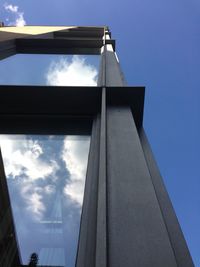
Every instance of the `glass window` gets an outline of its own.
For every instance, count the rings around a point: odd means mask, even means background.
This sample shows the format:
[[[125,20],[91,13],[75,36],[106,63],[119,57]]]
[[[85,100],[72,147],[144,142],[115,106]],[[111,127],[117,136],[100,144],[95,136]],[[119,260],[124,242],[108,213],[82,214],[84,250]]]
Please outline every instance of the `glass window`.
[[[0,61],[0,85],[37,85],[60,86],[96,86],[98,76],[100,55],[69,55],[29,54],[17,54],[7,58]]]
[[[19,258],[21,258],[21,264],[27,265],[32,261],[37,262],[38,266],[57,266],[74,267],[76,258],[79,231],[87,164],[90,140],[90,136],[54,135],[0,135],[0,144],[11,205],[18,247]]]

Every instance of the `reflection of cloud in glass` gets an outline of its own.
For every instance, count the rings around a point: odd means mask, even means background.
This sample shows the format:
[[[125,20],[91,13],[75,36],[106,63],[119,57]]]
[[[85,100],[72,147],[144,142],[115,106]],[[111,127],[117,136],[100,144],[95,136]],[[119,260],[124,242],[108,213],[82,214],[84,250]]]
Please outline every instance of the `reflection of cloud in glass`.
[[[26,202],[26,209],[31,211],[32,216],[41,217],[45,207],[41,200],[42,200],[40,187],[34,187],[34,181],[37,181],[39,179],[45,179],[48,175],[53,175],[58,168],[58,166],[55,160],[44,161],[40,157],[43,153],[43,149],[37,140],[27,139],[26,136],[18,135],[20,136],[4,135],[0,135],[0,143],[4,161],[5,172],[8,179],[17,179],[17,184],[21,183],[20,189],[20,193]]]
[[[97,84],[97,69],[93,66],[89,64],[86,62],[86,58],[82,56],[73,56],[71,62],[65,57],[63,56],[62,58],[57,61],[53,61],[50,65],[46,76],[46,81],[47,85],[68,86],[96,86]]]
[[[80,205],[82,205],[84,189],[85,179],[86,173],[87,159],[84,154],[88,154],[89,148],[89,138],[85,138],[80,139],[80,137],[78,140],[67,137],[66,137],[64,141],[64,148],[62,152],[62,158],[64,161],[66,165],[66,167],[70,174],[70,182],[66,185],[64,190],[65,194],[66,194],[71,197],[72,200],[76,202]],[[85,139],[84,143],[83,141]]]
[[[14,218],[16,231],[23,264],[27,264],[30,259],[30,255],[34,252],[38,254],[39,258],[39,265],[51,265],[53,261],[55,266],[66,266],[70,267],[75,265],[76,254],[80,221],[80,213],[82,205],[85,177],[89,147],[89,137],[75,136],[42,136],[32,135],[28,136],[24,135],[0,135],[0,142],[9,191]]]
[[[7,58],[0,61],[0,84],[9,85],[31,85],[70,86],[97,86],[97,77],[99,65],[100,55],[83,55],[79,56],[75,55],[41,54],[17,54]]]
[[[42,147],[39,144],[37,140],[34,141],[23,136],[14,137],[6,135],[6,136],[1,135],[0,138],[1,145],[1,149],[3,153],[4,161],[6,175],[9,179],[9,177],[15,178],[16,176],[25,175],[32,180],[40,178],[44,178],[53,173],[58,167],[55,161],[47,162],[41,160],[40,157],[43,153]]]

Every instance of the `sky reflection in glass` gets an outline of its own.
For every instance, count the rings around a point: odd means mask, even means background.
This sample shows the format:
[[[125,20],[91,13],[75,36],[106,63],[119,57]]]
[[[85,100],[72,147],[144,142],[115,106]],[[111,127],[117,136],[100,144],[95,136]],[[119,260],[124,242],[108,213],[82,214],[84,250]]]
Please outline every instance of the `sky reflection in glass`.
[[[28,264],[31,254],[36,253],[39,259],[38,266],[61,266],[74,267],[77,249],[84,188],[90,140],[90,136],[62,136],[26,135],[0,135],[0,143],[10,198],[14,220],[18,243],[22,260],[22,264]]]
[[[0,61],[0,85],[39,85],[62,86],[96,86],[97,82],[99,66],[99,55],[58,55],[54,54],[49,55],[43,54],[17,54],[7,58]]]

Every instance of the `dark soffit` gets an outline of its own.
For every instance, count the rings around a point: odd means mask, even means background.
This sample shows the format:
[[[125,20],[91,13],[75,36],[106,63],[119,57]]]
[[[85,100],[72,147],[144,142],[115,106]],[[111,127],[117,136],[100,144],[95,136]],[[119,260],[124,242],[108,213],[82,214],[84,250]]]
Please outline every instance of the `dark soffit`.
[[[92,116],[100,112],[101,102],[101,95],[102,87],[76,87],[54,86],[18,86],[0,85],[0,115],[43,115],[53,115],[80,116]],[[107,104],[117,106],[130,106],[137,126],[138,127],[142,126],[144,102],[145,87],[107,87],[106,92]]]

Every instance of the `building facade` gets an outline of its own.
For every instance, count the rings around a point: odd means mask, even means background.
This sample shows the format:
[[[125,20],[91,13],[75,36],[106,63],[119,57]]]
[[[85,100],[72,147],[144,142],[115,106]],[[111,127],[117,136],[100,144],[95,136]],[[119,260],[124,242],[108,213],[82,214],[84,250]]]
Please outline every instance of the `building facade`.
[[[19,174],[9,179],[3,149],[0,161],[1,210],[0,208],[0,266],[66,266],[89,267],[133,267],[190,267],[194,266],[173,208],[156,164],[143,127],[143,114],[145,87],[128,86],[125,81],[115,51],[115,42],[108,27],[41,27],[28,26],[20,28],[6,27],[0,27],[0,58],[4,63],[8,59],[20,54],[34,56],[39,55],[98,55],[100,59],[98,77],[94,86],[83,85],[21,84],[0,84],[0,135],[34,135],[47,136],[75,135],[90,136],[90,144],[85,185],[80,224],[79,236],[73,247],[75,261],[69,259],[68,254],[71,247],[65,244],[73,226],[65,229],[64,209],[58,204],[64,201],[60,189],[56,189],[50,213],[45,218],[38,212],[40,220],[37,224],[41,226],[32,232],[32,236],[26,237],[34,243],[34,237],[39,236],[41,245],[33,250],[29,262],[22,259],[26,249],[19,236],[16,224],[15,213],[17,198],[12,198],[13,191],[12,180],[20,179]],[[36,195],[35,191],[26,198],[26,204]],[[39,197],[40,202],[45,199],[42,194],[37,192]],[[44,183],[44,177],[39,177],[38,184]],[[52,239],[52,245],[47,239],[47,233]],[[33,144],[41,144],[41,138]],[[32,221],[28,223],[35,229]],[[40,207],[35,211],[41,211]],[[48,254],[48,260],[44,257]],[[35,180],[30,183],[35,184]]]

